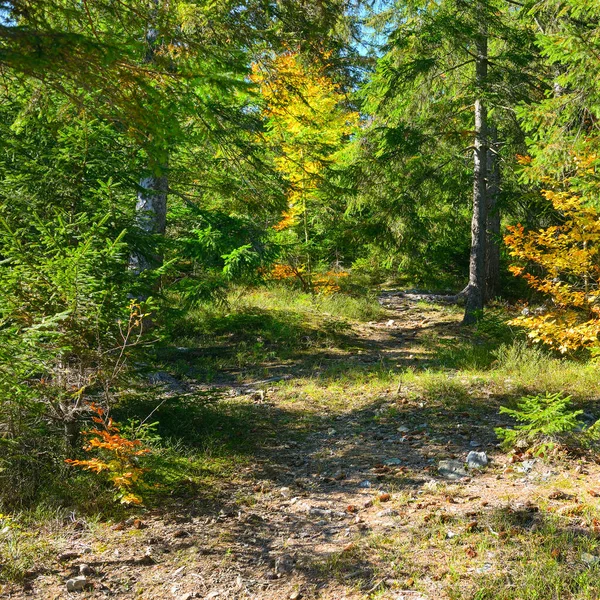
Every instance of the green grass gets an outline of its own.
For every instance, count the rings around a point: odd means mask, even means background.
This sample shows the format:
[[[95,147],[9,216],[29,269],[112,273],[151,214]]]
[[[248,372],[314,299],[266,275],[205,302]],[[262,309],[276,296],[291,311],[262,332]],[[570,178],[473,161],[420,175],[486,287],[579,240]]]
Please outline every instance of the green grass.
[[[358,299],[341,295],[317,298],[283,287],[233,290],[226,304],[206,303],[185,314],[172,330],[170,339],[157,353],[157,364],[151,367],[168,370],[185,381],[205,383],[222,378],[229,383],[269,377],[276,367],[293,378],[269,383],[268,403],[262,404],[214,390],[175,394],[164,401],[146,387],[133,385],[122,397],[113,415],[121,422],[148,417],[158,422],[147,478],[146,507],[167,510],[171,503],[210,511],[225,493],[240,506],[252,506],[257,501],[247,484],[256,479],[268,485],[279,466],[273,457],[268,465],[256,466],[264,448],[290,439],[302,443],[310,433],[337,427],[337,418],[352,418],[357,436],[368,425],[396,428],[399,422],[417,430],[423,424],[437,458],[447,440],[456,438],[458,422],[495,441],[492,431],[500,404],[511,404],[526,394],[562,391],[573,396],[574,406],[594,413],[600,390],[596,364],[561,358],[529,344],[506,324],[509,317],[499,310],[491,311],[473,328],[459,329],[459,308],[423,305],[423,311],[440,320],[405,349],[418,360],[390,356],[359,344],[352,328],[385,316],[373,297]],[[588,522],[585,536],[578,528],[576,520],[550,512],[548,505],[540,501],[540,511],[533,516],[497,509],[480,512],[476,530],[466,533],[466,517],[415,517],[404,527],[379,535],[360,534],[351,548],[312,565],[318,573],[363,592],[383,577],[395,580],[399,589],[410,587],[427,593],[432,581],[454,599],[550,600],[598,598],[600,568],[583,564],[581,553],[600,554],[599,542],[588,528],[599,508],[594,502],[585,505],[577,518]],[[14,524],[0,536],[0,581],[23,581],[38,562],[52,561],[53,543],[69,533],[63,512],[54,517],[57,505],[93,522],[93,518],[120,519],[129,511],[113,503],[110,489],[92,474],[62,470],[60,482],[48,485],[43,495],[45,510],[12,515]],[[401,478],[389,484],[399,506],[409,504],[412,493]],[[325,463],[331,456],[326,446],[312,456]],[[378,587],[365,597],[384,598],[387,590]],[[47,537],[32,534],[36,527],[47,528]],[[447,539],[448,528],[461,531],[457,538]],[[452,491],[440,485],[435,493],[440,497]],[[487,561],[495,565],[491,571],[479,571]],[[472,547],[477,557],[466,556],[465,547]],[[363,353],[374,356],[374,361],[362,361]]]

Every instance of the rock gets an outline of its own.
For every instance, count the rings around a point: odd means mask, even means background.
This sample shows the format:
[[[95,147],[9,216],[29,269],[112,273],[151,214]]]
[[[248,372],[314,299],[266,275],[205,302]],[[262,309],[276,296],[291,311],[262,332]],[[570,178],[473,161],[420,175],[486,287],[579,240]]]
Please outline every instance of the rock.
[[[68,592],[75,592],[84,590],[87,583],[87,578],[82,575],[69,579],[66,583],[66,587]]]
[[[515,467],[515,471],[527,474],[531,471],[536,463],[536,459],[532,459],[530,460],[526,460],[522,461],[521,465]]]
[[[91,575],[93,572],[93,570],[89,565],[85,564],[80,564],[79,567],[79,571],[80,575],[87,576]]]
[[[62,553],[57,556],[57,558],[60,562],[64,562],[72,560],[77,558],[80,556],[80,552],[68,551]]]
[[[593,566],[598,564],[599,562],[600,564],[600,557],[598,556],[593,555],[586,552],[581,553],[581,558],[582,562],[583,562],[589,566]]]
[[[322,517],[331,516],[333,511],[330,509],[324,509],[316,507],[311,507],[308,511],[310,515],[314,516],[318,516]]]
[[[359,483],[359,487],[362,488],[371,488],[371,482],[367,480],[364,480]]]
[[[474,451],[470,451],[467,456],[466,460],[467,464],[470,469],[479,469],[488,466],[488,458],[486,452],[481,451],[481,452]]]
[[[404,425],[397,428],[397,432],[402,433],[408,433],[410,430],[410,428]]]
[[[402,464],[402,460],[398,458],[391,458],[384,461],[384,465],[389,466],[398,466]]]
[[[554,490],[554,491],[550,493],[548,497],[549,499],[560,500],[572,500],[576,497],[572,494],[569,494],[561,490]]]
[[[302,597],[302,592],[298,590],[294,591],[289,595],[289,600],[300,600]]]
[[[398,516],[399,513],[396,510],[389,508],[378,512],[376,516],[380,518],[385,517]]]
[[[460,479],[467,476],[467,473],[462,462],[457,460],[441,460],[438,465],[438,472],[444,477],[448,479],[454,479],[452,480]]]
[[[278,557],[275,563],[275,571],[278,576],[288,574],[292,572],[294,568],[294,560],[291,556],[287,555],[283,555]]]
[[[476,441],[473,441],[473,440],[469,442],[469,446],[473,448],[477,448],[481,446],[481,443]]]

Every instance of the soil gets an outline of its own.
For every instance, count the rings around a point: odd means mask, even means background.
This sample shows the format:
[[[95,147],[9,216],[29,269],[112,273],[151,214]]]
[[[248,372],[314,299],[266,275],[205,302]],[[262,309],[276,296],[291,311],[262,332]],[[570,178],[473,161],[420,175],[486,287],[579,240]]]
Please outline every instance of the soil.
[[[162,508],[144,511],[120,523],[93,523],[75,518],[60,531],[41,531],[36,535],[54,537],[55,559],[32,571],[24,585],[4,588],[4,598],[61,598],[212,599],[359,599],[371,597],[414,600],[447,598],[443,581],[449,567],[449,555],[416,542],[415,530],[431,521],[457,523],[459,528],[473,528],[486,512],[503,510],[532,515],[542,493],[557,508],[572,505],[569,494],[549,499],[547,491],[558,474],[540,460],[512,465],[498,447],[493,431],[495,409],[489,412],[484,423],[479,413],[454,415],[446,421],[432,422],[436,415],[425,412],[421,401],[392,388],[378,400],[352,398],[346,410],[339,408],[313,422],[308,433],[300,436],[278,422],[288,398],[269,382],[230,386],[240,402],[259,403],[274,435],[265,439],[247,467],[231,481],[220,482],[210,501],[194,491]],[[388,293],[381,299],[387,311],[381,321],[354,327],[353,334],[362,352],[349,353],[348,360],[377,362],[382,356],[405,364],[430,360],[419,339],[432,328],[440,336],[459,337],[459,314],[421,305],[426,298]],[[443,478],[437,470],[440,459],[464,460],[470,450],[486,451],[491,465],[456,481]],[[381,558],[372,541],[394,536],[405,568]],[[574,464],[560,475],[574,478],[582,488],[591,488],[598,469]],[[67,593],[66,581],[82,572],[86,573],[85,590]],[[484,557],[477,557],[472,568],[483,568]],[[416,583],[411,574],[416,571],[426,574]]]

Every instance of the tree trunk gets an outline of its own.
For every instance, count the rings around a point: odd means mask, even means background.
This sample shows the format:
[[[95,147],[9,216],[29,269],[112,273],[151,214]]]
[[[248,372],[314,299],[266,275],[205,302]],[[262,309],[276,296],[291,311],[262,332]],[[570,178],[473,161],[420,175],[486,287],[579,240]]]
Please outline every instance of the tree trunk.
[[[165,140],[150,140],[148,153],[151,158],[147,173],[140,179],[136,205],[136,223],[141,233],[145,235],[163,235],[166,230],[167,198],[168,192],[168,179],[167,175],[168,151],[165,147]],[[158,267],[162,264],[162,257],[158,253],[140,250],[130,258],[131,269],[138,274],[146,270]],[[144,64],[150,64],[154,63],[158,37],[158,32],[154,22],[150,22],[147,27],[145,35],[147,46]],[[160,0],[152,0],[154,5],[151,21],[155,21],[158,13]]]
[[[485,301],[490,300],[497,296],[500,290],[500,233],[501,217],[498,202],[500,190],[501,177],[499,165],[497,131],[496,127],[489,127],[489,136],[488,161],[487,168],[488,172],[487,189],[487,225],[485,270],[486,274],[485,287]]]
[[[473,185],[473,211],[471,229],[472,238],[470,259],[469,282],[465,291],[466,298],[463,324],[470,324],[476,321],[478,311],[483,309],[485,290],[485,260],[487,209],[486,189],[487,169],[487,110],[482,96],[488,69],[487,44],[487,31],[482,27],[475,41],[476,51],[476,77],[475,81],[478,97],[475,102],[474,178]]]
[[[166,174],[150,174],[140,180],[140,190],[137,197],[136,210],[136,223],[141,232],[146,235],[158,234],[163,235],[166,230],[166,222],[168,179]],[[162,257],[158,254],[145,251],[139,251],[131,257],[131,266],[134,272],[138,274],[148,269],[156,268],[162,264]]]

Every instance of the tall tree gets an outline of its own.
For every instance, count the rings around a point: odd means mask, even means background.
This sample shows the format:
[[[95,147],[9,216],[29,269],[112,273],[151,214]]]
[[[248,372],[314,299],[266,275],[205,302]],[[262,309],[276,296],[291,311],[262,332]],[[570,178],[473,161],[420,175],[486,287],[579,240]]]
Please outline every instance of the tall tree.
[[[417,185],[418,189],[412,193],[417,203],[431,202],[430,214],[435,213],[436,198],[442,211],[442,201],[453,189],[455,205],[465,207],[471,204],[471,245],[468,265],[469,283],[462,293],[466,298],[465,322],[470,322],[483,304],[485,293],[486,230],[492,227],[487,224],[488,192],[489,130],[497,130],[498,140],[493,149],[498,160],[504,162],[503,174],[514,170],[514,152],[524,150],[512,142],[521,137],[514,107],[540,93],[533,71],[536,55],[533,36],[518,7],[503,0],[483,0],[474,4],[458,0],[445,0],[441,2],[396,3],[385,15],[389,34],[384,54],[378,61],[377,69],[366,91],[367,97],[366,110],[373,115],[369,135],[385,151],[385,155],[400,158],[396,177],[407,188]],[[414,169],[406,169],[401,163],[417,164],[419,152],[425,155],[429,164],[429,175],[413,179]],[[454,228],[455,248],[461,248],[462,229]],[[465,166],[465,155],[473,151],[472,168]],[[467,195],[467,176],[471,181],[472,198]],[[502,187],[496,174],[494,185],[498,190]],[[499,202],[492,214],[497,215],[500,208]]]

